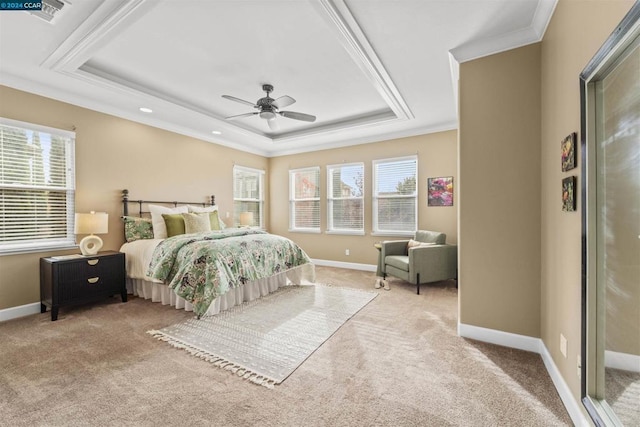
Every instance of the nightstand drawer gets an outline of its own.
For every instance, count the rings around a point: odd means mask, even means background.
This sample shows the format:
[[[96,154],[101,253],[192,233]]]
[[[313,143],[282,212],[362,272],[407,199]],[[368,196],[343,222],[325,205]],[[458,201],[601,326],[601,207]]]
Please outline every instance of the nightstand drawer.
[[[60,296],[60,302],[64,302],[86,298],[90,298],[96,294],[112,291],[119,293],[123,277],[120,257],[97,257],[71,263],[64,263],[59,266],[57,270]]]
[[[111,280],[104,276],[97,275],[93,276],[89,276],[77,277],[72,280],[67,281],[63,280],[59,282],[59,302],[63,303],[76,301],[79,302],[84,299],[90,299],[97,295],[108,293],[120,293],[121,287],[116,281]],[[59,278],[63,277],[62,273]]]

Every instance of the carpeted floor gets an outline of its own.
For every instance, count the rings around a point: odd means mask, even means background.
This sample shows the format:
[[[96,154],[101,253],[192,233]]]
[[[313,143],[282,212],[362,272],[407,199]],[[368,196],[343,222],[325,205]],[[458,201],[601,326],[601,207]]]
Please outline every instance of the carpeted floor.
[[[60,310],[59,321],[50,322],[49,312],[0,323],[0,424],[15,426],[159,425],[284,426],[547,426],[570,425],[569,418],[538,355],[464,339],[456,335],[457,291],[452,281],[423,287],[419,296],[413,286],[392,279],[390,291],[379,290],[380,295],[345,324],[283,383],[271,390],[248,383],[197,358],[154,339],[145,332],[190,318],[192,314],[133,297],[125,305],[116,298],[102,303]],[[317,266],[317,282],[373,290],[374,273]]]
[[[610,368],[605,368],[605,394],[607,403],[611,406],[622,425],[627,426],[640,425],[640,373]]]

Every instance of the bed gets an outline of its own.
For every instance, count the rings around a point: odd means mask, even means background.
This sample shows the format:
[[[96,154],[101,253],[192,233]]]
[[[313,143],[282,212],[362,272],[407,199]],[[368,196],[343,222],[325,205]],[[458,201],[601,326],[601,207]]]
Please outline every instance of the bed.
[[[129,200],[128,191],[123,190],[123,205],[126,241],[119,251],[126,253],[127,291],[131,294],[180,309],[194,312],[198,317],[214,315],[246,301],[250,301],[275,291],[283,286],[315,281],[314,266],[307,254],[296,244],[287,238],[256,229],[226,227],[218,216],[218,210],[213,196],[205,203]],[[138,205],[138,212],[130,216],[129,207],[131,203]],[[180,219],[184,228],[180,229]]]

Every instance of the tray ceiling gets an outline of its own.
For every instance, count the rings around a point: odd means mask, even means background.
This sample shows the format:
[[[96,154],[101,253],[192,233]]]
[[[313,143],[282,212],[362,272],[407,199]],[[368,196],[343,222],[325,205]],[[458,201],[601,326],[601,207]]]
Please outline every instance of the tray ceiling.
[[[111,0],[85,2],[68,0],[50,23],[24,12],[0,13],[0,83],[12,87],[257,154],[272,156],[376,141],[457,128],[457,63],[541,40],[556,0],[451,0],[447,1],[383,0],[373,2],[360,0],[255,0],[237,1]],[[271,130],[266,121],[256,115],[230,121],[225,117],[256,111],[250,106],[224,99],[221,95],[230,95],[253,103],[265,95],[262,84],[274,85],[273,98],[289,94],[297,102],[283,109],[317,116],[313,123],[277,116],[278,130]],[[151,108],[153,113],[141,113],[139,107]]]

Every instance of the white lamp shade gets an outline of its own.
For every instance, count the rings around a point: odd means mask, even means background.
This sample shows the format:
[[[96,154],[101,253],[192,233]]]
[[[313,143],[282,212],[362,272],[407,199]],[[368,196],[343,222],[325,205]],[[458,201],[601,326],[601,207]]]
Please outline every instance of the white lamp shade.
[[[240,214],[240,225],[245,226],[249,226],[253,225],[254,221],[254,219],[253,212],[243,212],[241,213]]]
[[[75,229],[74,233],[79,235],[86,234],[104,234],[108,233],[108,214],[104,212],[93,212],[89,213],[75,213]]]

